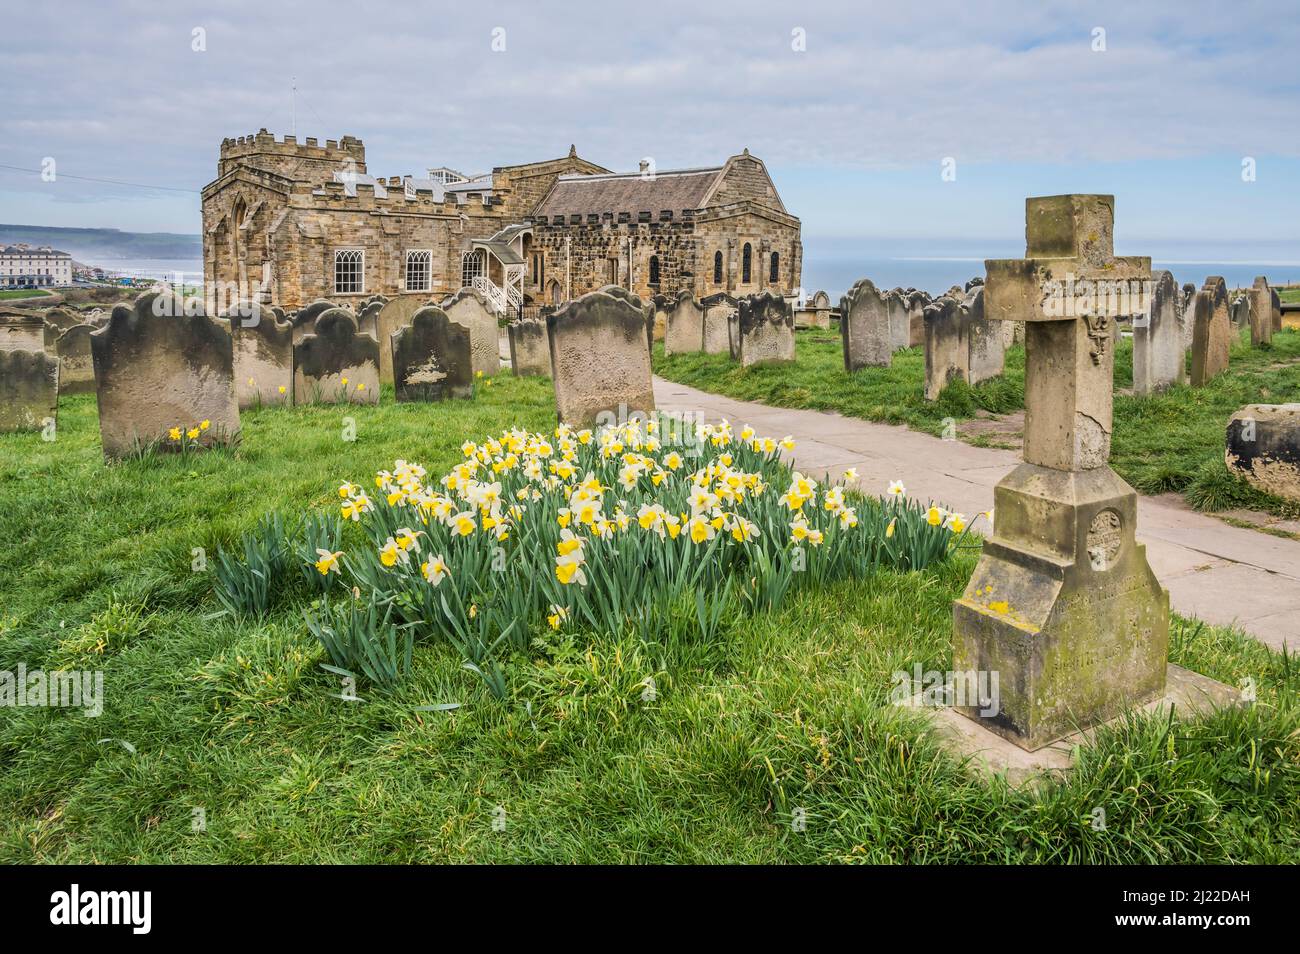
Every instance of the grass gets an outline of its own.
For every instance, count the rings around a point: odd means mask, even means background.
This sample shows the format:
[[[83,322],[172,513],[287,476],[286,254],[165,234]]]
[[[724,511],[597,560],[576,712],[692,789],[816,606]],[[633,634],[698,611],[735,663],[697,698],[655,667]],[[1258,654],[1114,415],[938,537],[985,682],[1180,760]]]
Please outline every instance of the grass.
[[[1295,303],[1300,301],[1300,287],[1284,288],[1279,290],[1279,298],[1281,302]]]
[[[0,300],[14,300],[36,298],[48,296],[51,293],[42,289],[6,289],[0,291]]]
[[[363,480],[398,457],[419,460],[435,474],[460,458],[459,443],[514,424],[539,429],[554,421],[548,381],[501,378],[472,403],[268,409],[246,413],[238,450],[140,459],[106,467],[100,459],[93,395],[64,399],[56,443],[31,435],[0,436],[0,587],[0,670],[39,666],[103,670],[107,703],[99,719],[66,710],[0,709],[0,862],[1133,862],[1283,862],[1300,853],[1300,722],[1295,665],[1238,632],[1175,621],[1171,656],[1180,664],[1233,684],[1250,677],[1259,687],[1259,704],[1191,725],[1142,718],[1100,735],[1069,780],[1032,793],[978,780],[929,740],[919,715],[886,704],[895,669],[949,667],[951,606],[973,567],[974,549],[921,573],[887,573],[797,594],[776,613],[730,619],[712,641],[537,632],[531,649],[508,660],[511,696],[497,703],[448,645],[417,644],[409,677],[391,690],[361,686],[361,701],[345,701],[300,613],[314,595],[305,579],[259,621],[219,616],[211,572],[193,572],[194,548],[232,547],[270,510],[336,504],[340,479]],[[357,442],[339,439],[344,414],[356,417]],[[1106,811],[1105,832],[1088,824],[1096,807]]]
[[[1111,466],[1142,493],[1181,492],[1195,508],[1209,511],[1242,508],[1265,511],[1285,517],[1300,517],[1300,505],[1263,493],[1228,472],[1223,462],[1226,423],[1233,412],[1248,403],[1285,403],[1300,400],[1300,331],[1289,329],[1274,337],[1270,348],[1250,349],[1247,333],[1233,343],[1230,368],[1204,388],[1176,387],[1156,397],[1141,398],[1120,393],[1115,396]],[[1024,408],[1024,349],[1018,345],[1007,350],[1005,375],[971,387],[960,381],[947,388],[936,402],[924,401],[924,354],[920,347],[896,353],[890,368],[869,368],[850,375],[843,368],[840,338],[834,331],[799,331],[795,366],[743,369],[725,355],[688,354],[665,357],[657,346],[654,370],[668,379],[726,396],[782,407],[833,411],[870,420],[904,425],[939,436],[947,419],[966,420],[982,412],[997,415]],[[1127,338],[1117,346],[1114,377],[1117,390],[1132,387],[1132,344]]]

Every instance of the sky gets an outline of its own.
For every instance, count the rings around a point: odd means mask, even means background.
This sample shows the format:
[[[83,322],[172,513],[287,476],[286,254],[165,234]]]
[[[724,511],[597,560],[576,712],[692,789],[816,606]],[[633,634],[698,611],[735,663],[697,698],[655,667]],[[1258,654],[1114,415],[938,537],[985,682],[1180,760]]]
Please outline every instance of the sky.
[[[101,1],[10,5],[0,35],[0,222],[198,233],[200,188],[214,178],[220,141],[266,128],[277,135],[362,138],[373,175],[413,174],[443,164],[468,172],[563,155],[573,143],[584,158],[622,172],[651,157],[657,169],[717,164],[746,147],[765,161],[789,210],[801,218],[805,240],[845,238],[921,240],[1021,239],[1025,196],[1069,192],[1115,193],[1117,249],[1131,253],[1137,241],[1267,244],[1270,256],[1300,260],[1300,74],[1294,69],[1300,22],[1295,0],[1111,2],[717,2],[337,3]]]

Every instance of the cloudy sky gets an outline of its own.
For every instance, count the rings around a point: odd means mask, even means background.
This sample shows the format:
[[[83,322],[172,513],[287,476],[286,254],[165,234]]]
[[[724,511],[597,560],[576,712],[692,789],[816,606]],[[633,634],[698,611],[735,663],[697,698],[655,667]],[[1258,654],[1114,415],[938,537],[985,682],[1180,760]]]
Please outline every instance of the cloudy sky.
[[[766,161],[789,208],[803,219],[805,236],[1011,238],[1022,234],[1024,196],[1071,191],[1116,193],[1119,238],[1279,243],[1300,250],[1300,76],[1295,69],[1300,30],[1295,0],[1104,2],[699,2],[356,3],[86,1],[11,4],[0,33],[0,222],[197,233],[199,189],[214,177],[220,139],[256,131],[291,132],[295,82],[298,137],[359,136],[373,174],[404,174],[443,164],[467,171],[562,155],[573,142],[584,157],[622,171],[651,156],[659,169],[716,163],[746,147]],[[38,174],[47,157],[55,159],[57,179],[48,183]]]

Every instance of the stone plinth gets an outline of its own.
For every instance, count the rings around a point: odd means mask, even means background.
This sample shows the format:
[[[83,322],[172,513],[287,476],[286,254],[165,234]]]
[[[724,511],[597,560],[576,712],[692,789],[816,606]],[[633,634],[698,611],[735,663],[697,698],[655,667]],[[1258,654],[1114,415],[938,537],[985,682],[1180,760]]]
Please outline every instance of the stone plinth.
[[[1300,402],[1280,405],[1253,404],[1247,406],[1234,413],[1227,426],[1225,456],[1227,467],[1261,490],[1289,500],[1300,501]]]

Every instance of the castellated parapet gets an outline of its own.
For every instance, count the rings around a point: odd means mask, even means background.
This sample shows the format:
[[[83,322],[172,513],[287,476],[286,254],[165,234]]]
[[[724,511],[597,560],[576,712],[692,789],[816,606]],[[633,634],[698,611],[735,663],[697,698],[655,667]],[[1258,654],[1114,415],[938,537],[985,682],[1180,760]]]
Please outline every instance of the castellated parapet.
[[[295,136],[289,134],[278,140],[264,128],[257,133],[223,140],[220,147],[218,179],[240,165],[266,170],[294,179],[330,180],[335,172],[350,169],[358,174],[366,174],[365,147],[360,139],[347,135],[338,140],[327,140],[323,146],[312,136],[300,144]]]

